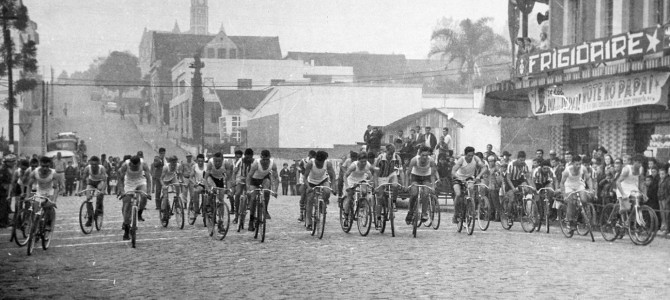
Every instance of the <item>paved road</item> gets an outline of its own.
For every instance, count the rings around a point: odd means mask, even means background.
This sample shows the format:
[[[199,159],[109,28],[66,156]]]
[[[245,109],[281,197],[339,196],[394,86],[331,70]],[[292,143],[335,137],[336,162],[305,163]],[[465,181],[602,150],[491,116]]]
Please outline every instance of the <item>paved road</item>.
[[[297,197],[287,196],[272,200],[270,210],[272,214],[265,243],[261,243],[248,232],[232,232],[222,241],[209,238],[199,219],[195,226],[186,225],[183,230],[159,227],[156,210],[148,211],[147,221],[140,224],[136,250],[121,238],[120,202],[109,195],[106,199],[107,217],[102,231],[86,235],[79,231],[77,216],[80,200],[73,197],[59,199],[58,222],[51,248],[46,251],[39,248],[28,258],[26,249],[9,242],[9,230],[0,230],[0,295],[11,298],[39,297],[164,298],[308,298],[486,298],[662,298],[670,293],[670,240],[658,238],[647,247],[634,246],[626,239],[612,243],[606,242],[597,235],[595,244],[583,237],[564,238],[557,229],[550,233],[524,233],[517,224],[509,231],[504,230],[495,222],[487,232],[476,231],[472,236],[455,232],[455,226],[443,222],[440,230],[422,229],[414,239],[409,226],[399,223],[396,238],[373,231],[366,237],[359,236],[355,228],[348,235],[340,230],[335,205],[329,208],[330,213],[324,240],[315,239],[296,221]],[[405,213],[402,209],[397,217],[404,219]]]

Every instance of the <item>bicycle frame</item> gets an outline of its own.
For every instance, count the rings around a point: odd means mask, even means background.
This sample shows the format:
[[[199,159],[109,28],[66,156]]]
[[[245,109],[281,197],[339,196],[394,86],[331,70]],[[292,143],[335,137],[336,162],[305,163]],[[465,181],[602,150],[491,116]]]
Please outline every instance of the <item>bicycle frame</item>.
[[[127,196],[131,196],[131,218],[129,226],[130,226],[129,230],[131,238],[131,244],[134,249],[136,246],[136,240],[138,216],[138,208],[140,200],[142,196],[150,200],[151,196],[144,192],[140,190],[131,190],[133,191],[128,191],[123,194],[118,196],[119,199],[123,199]]]
[[[423,202],[422,200],[424,195],[426,194],[424,190],[428,189],[428,196],[434,195],[435,193],[434,189],[430,186],[417,184],[411,184],[410,187],[414,186],[418,188],[416,201],[412,218],[413,233],[413,237],[416,237],[416,233],[417,229],[420,225],[420,222],[423,209]]]
[[[319,239],[321,239],[325,230],[325,222],[327,210],[327,205],[325,202],[323,195],[323,190],[328,190],[328,193],[333,193],[333,191],[330,187],[324,186],[317,186],[313,188],[314,197],[311,201],[317,200],[313,204],[311,215],[311,220],[312,230],[311,234],[314,235],[317,231],[317,227],[321,226],[319,230]],[[320,219],[318,218],[319,214],[323,215]],[[316,224],[320,222],[322,224]]]
[[[576,201],[577,207],[577,213],[582,213],[585,220],[584,220],[590,235],[592,242],[595,242],[591,226],[592,219],[596,216],[589,218],[585,208],[581,200],[581,193],[584,192],[593,195],[593,191],[583,190],[575,191],[569,193],[565,198],[566,204],[569,204],[569,201]],[[576,194],[576,199],[572,199],[573,194]],[[568,217],[566,212],[566,218]],[[561,222],[565,222],[562,219]],[[572,231],[572,229],[569,230]]]

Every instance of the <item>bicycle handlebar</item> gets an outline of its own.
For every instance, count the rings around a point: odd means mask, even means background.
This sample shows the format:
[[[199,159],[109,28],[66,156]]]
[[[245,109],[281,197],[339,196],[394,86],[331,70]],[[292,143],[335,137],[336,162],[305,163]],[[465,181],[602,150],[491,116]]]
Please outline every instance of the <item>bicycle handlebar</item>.
[[[413,186],[415,186],[419,188],[425,188],[434,193],[434,189],[429,186],[426,185],[412,184],[411,183],[410,187]]]
[[[103,194],[103,195],[106,194],[98,189],[94,188],[90,188],[88,189],[82,190],[74,194],[77,196],[81,196],[86,193],[90,192],[94,192],[94,195]]]
[[[365,185],[369,187],[369,188],[373,188],[373,187],[368,180],[363,180],[357,183],[352,186],[352,189],[354,189],[362,185]]]
[[[480,186],[484,187],[488,189],[490,189],[488,185],[487,187],[487,185],[482,183],[477,183],[479,184],[475,184],[475,186]]]
[[[210,189],[210,193],[212,193],[223,192],[224,194],[227,193],[231,192],[231,190],[227,188],[215,187],[211,187]]]
[[[143,191],[139,190],[131,190],[133,191],[128,191],[118,196],[119,199],[129,195],[131,196],[135,196],[138,194],[139,194],[148,198],[149,199],[151,199],[151,195],[148,194]]]
[[[577,193],[584,192],[588,193],[592,195],[595,193],[589,190],[583,189],[585,190],[574,191],[569,193],[566,198],[570,198],[573,194]]]
[[[277,196],[277,194],[273,191],[269,189],[264,189],[258,188],[251,191],[254,192],[268,192],[273,196],[276,198]]]
[[[331,193],[335,192],[330,187],[324,186],[316,186],[311,189],[314,189],[316,192],[316,190],[320,190],[325,189],[329,190],[330,194]]]
[[[522,185],[524,184],[520,185],[519,184],[518,188],[527,187],[525,188],[530,188],[532,191],[537,192],[537,189],[534,187],[527,185]]]
[[[554,192],[556,191],[552,188],[550,187],[542,187],[544,188],[541,188],[537,191],[539,192],[543,192],[541,191],[546,190]]]
[[[50,202],[52,200],[49,197],[35,194],[25,200],[39,201],[36,198],[45,200]]]
[[[386,186],[390,186],[394,185],[400,187],[404,187],[401,184],[397,183],[383,183],[385,184],[381,184],[375,189],[378,190],[382,190],[380,189]]]

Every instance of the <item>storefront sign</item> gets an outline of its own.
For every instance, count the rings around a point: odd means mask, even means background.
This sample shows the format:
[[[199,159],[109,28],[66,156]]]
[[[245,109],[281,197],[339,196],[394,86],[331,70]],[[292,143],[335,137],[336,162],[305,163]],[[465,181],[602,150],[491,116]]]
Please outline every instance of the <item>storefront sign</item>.
[[[620,34],[579,44],[562,47],[520,55],[517,61],[516,69],[519,76],[526,76],[530,74],[545,72],[589,64],[593,64],[626,58],[650,54],[670,48],[670,24],[662,26],[656,26],[643,29],[639,31]]]
[[[670,148],[670,135],[666,134],[667,135],[661,134],[652,134],[650,142],[649,147],[658,148]]]
[[[647,72],[637,74],[587,82],[579,84],[569,84],[536,89],[529,93],[529,98],[534,115],[546,115],[566,113],[581,114],[594,111],[645,105],[662,105],[667,107],[667,93],[666,82],[670,74],[666,72]]]

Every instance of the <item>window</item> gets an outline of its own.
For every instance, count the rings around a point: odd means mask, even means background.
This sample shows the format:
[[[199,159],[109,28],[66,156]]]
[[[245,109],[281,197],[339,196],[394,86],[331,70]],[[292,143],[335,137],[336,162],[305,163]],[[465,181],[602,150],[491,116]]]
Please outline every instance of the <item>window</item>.
[[[186,84],[184,80],[180,80],[179,85],[179,95],[184,94],[186,90]]]
[[[612,35],[613,33],[613,4],[614,0],[606,0],[605,3],[605,14],[603,37],[608,37]]]
[[[654,12],[653,10],[654,17],[654,21],[658,24],[664,24],[665,22],[665,17],[664,0],[654,0]]]
[[[185,106],[186,116],[184,117],[189,118],[190,108],[189,110],[190,106],[190,102],[188,101],[184,103]]]
[[[238,79],[238,89],[251,89],[252,87],[252,79]]]
[[[211,48],[207,48],[207,58],[215,58],[215,49]]]
[[[215,107],[210,110],[211,112],[211,120],[210,118],[211,123],[217,123],[218,121],[218,119],[221,115],[221,110],[218,108]]]
[[[220,127],[221,131],[223,134],[227,134],[228,130],[227,129],[227,122],[226,117],[221,117],[220,120]]]
[[[226,57],[226,49],[224,48],[219,48],[218,51],[218,56],[216,56],[220,59],[225,59]]]
[[[241,134],[239,131],[240,121],[240,117],[238,116],[232,116],[231,125],[232,132],[231,135],[231,139],[237,142],[240,142],[241,138]]]
[[[235,49],[229,49],[229,59],[236,59],[237,57],[237,50]]]

